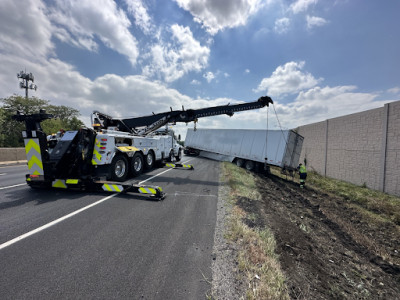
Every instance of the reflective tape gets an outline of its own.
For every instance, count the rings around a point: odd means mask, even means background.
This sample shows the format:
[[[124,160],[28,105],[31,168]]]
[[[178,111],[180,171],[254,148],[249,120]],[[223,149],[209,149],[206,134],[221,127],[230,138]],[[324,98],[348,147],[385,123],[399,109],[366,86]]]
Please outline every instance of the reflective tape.
[[[110,184],[103,184],[103,186],[102,187],[104,191],[115,192],[122,192],[124,189],[122,185]]]
[[[134,152],[139,151],[139,149],[135,147],[131,146],[121,146],[116,148],[123,152]]]
[[[95,144],[92,157],[92,165],[97,165],[102,162],[101,161],[102,157],[100,153],[99,154],[100,148],[100,142],[96,137],[95,142]]]
[[[171,164],[167,163],[166,166],[168,167],[175,168],[175,164]]]
[[[185,168],[193,168],[193,165],[181,165]]]
[[[38,138],[32,138],[28,139],[24,139],[25,146],[25,150],[27,157],[29,173],[31,175],[44,175],[43,166],[40,147],[39,140]]]
[[[67,187],[66,182],[65,184],[65,180],[57,179],[52,182],[52,187],[58,188],[62,188],[66,189]]]
[[[78,184],[79,183],[79,179],[67,179],[66,182],[66,184]]]
[[[148,187],[140,187],[139,190],[140,193],[143,194],[157,194],[157,191],[162,192],[162,191],[161,187],[152,188]]]

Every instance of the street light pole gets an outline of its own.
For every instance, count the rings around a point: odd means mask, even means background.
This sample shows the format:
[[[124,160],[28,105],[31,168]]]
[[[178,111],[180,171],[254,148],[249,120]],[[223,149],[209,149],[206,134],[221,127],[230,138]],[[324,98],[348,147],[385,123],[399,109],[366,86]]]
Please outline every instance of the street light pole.
[[[17,73],[17,78],[22,79],[22,81],[20,81],[20,88],[24,88],[25,90],[25,95],[27,100],[28,98],[28,89],[34,89],[36,92],[37,88],[37,84],[33,84],[34,80],[34,77],[32,73],[29,73],[29,74],[22,71],[19,72],[21,73]],[[29,81],[32,81],[31,85],[30,83],[29,85]]]

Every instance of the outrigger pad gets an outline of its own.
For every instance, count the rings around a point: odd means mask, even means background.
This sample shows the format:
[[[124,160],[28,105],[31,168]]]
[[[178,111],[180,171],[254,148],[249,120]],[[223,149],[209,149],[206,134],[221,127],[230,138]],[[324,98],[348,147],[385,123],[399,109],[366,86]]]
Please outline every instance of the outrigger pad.
[[[163,200],[165,198],[165,194],[160,186],[150,186],[138,185],[129,183],[129,184],[117,182],[102,181],[98,181],[94,183],[104,191],[109,192],[135,193],[144,195],[148,195],[151,198],[159,200]]]
[[[165,166],[171,168],[181,168],[190,170],[194,170],[194,169],[193,165],[182,164],[176,163],[166,163]]]

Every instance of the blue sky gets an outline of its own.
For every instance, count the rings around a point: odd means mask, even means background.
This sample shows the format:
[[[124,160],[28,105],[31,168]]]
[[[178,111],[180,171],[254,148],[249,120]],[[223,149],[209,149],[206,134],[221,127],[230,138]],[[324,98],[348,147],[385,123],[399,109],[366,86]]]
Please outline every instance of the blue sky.
[[[65,1],[57,0],[0,0],[0,97],[7,97],[13,94],[25,94],[18,87],[17,72],[25,70],[34,74],[38,90],[30,94],[50,101],[54,104],[71,106],[81,111],[83,121],[88,124],[91,111],[99,110],[114,116],[139,116],[183,107],[194,108],[255,100],[264,95],[272,96],[281,126],[291,128],[381,106],[385,103],[400,99],[400,39],[398,34],[400,26],[400,1],[324,0],[162,0],[90,0]],[[266,128],[267,108],[259,110],[239,113],[232,117],[222,116],[199,120],[198,127],[226,128]],[[272,111],[268,120],[270,129],[280,127]],[[176,126],[178,132],[184,135],[186,125]]]

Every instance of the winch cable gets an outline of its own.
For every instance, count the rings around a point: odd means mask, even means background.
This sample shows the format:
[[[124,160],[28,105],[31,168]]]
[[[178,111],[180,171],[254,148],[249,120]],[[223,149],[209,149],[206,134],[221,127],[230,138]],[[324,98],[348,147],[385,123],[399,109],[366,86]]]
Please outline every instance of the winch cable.
[[[280,129],[285,141],[286,145],[286,147],[288,143],[285,136],[283,132],[283,130],[278,117],[275,107],[274,103],[273,105],[274,111],[276,116],[277,122],[278,120],[278,124],[280,128]]]

